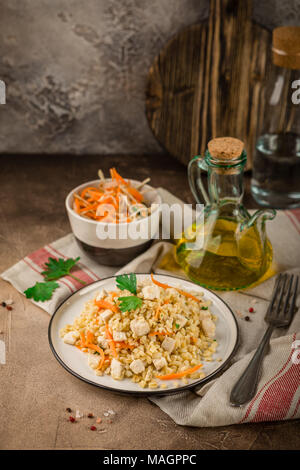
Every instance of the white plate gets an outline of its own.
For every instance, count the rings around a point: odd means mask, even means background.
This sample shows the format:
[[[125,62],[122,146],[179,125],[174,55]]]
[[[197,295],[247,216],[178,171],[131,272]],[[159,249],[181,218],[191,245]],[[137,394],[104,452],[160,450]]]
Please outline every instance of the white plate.
[[[206,376],[202,379],[189,380],[189,384],[175,388],[171,380],[167,389],[143,389],[129,379],[117,381],[108,376],[97,376],[88,365],[86,355],[76,348],[64,343],[58,332],[67,324],[72,324],[75,318],[80,315],[86,301],[90,300],[98,290],[103,289],[112,290],[116,287],[115,276],[98,281],[82,288],[68,298],[57,308],[50,321],[48,333],[50,346],[57,360],[70,373],[82,380],[93,385],[116,392],[139,395],[164,395],[174,393],[193,388],[198,388],[217,374],[226,366],[233,355],[238,341],[238,330],[237,323],[232,311],[225,302],[212,292],[191,282],[167,275],[160,275],[156,274],[155,278],[161,282],[189,291],[198,291],[204,293],[204,299],[212,301],[211,312],[218,317],[216,328],[216,338],[218,346],[212,362],[202,361],[204,365],[202,369]],[[137,281],[149,279],[149,274],[137,274]],[[222,357],[222,362],[217,360]]]

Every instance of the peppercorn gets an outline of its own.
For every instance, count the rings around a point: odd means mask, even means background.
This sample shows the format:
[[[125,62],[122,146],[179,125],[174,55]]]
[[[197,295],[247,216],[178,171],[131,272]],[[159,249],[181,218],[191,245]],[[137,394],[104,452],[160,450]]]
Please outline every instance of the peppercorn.
[[[96,431],[97,429],[93,424],[90,428],[91,431]]]
[[[69,408],[66,408],[66,410],[69,414],[70,413],[72,412],[71,408],[67,407]]]
[[[74,417],[72,416],[70,416],[69,419],[70,422],[74,423],[76,421]]]
[[[6,303],[4,301],[0,304],[4,307],[6,307]]]
[[[255,312],[254,311],[254,310],[251,306],[249,309],[250,314],[251,313]]]
[[[88,418],[93,418],[94,417],[93,413],[88,413]]]
[[[12,310],[12,307],[10,306],[6,306],[6,309],[10,311]]]
[[[245,319],[245,321],[250,321],[250,317],[248,316],[246,316]]]

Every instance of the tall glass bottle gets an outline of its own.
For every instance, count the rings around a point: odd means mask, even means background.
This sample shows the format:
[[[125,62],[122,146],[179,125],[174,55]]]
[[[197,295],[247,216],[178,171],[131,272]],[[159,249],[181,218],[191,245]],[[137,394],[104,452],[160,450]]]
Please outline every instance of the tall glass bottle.
[[[291,208],[300,206],[300,27],[278,27],[273,32],[273,67],[266,85],[265,96],[264,121],[261,133],[257,140],[253,164],[253,176],[251,184],[251,189],[253,196],[258,203],[264,206],[279,208]]]

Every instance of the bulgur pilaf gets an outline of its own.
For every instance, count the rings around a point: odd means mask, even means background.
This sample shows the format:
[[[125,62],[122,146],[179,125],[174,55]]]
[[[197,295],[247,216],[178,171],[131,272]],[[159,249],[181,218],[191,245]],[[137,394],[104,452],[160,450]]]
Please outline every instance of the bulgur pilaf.
[[[179,288],[160,283],[153,277],[137,283],[135,274],[116,277],[117,287],[112,291],[102,290],[86,303],[83,310],[72,325],[68,324],[59,333],[64,342],[75,346],[87,354],[89,366],[95,371],[96,375],[109,375],[116,380],[130,379],[141,387],[154,389],[158,387],[167,388],[167,383],[174,380],[172,386],[181,381],[183,385],[189,383],[189,379],[198,379],[206,376],[201,369],[203,361],[211,361],[217,345],[215,338],[215,318],[210,311],[211,301],[205,301],[201,292],[185,292]],[[135,286],[131,288],[130,279]],[[124,283],[117,281],[123,278]]]

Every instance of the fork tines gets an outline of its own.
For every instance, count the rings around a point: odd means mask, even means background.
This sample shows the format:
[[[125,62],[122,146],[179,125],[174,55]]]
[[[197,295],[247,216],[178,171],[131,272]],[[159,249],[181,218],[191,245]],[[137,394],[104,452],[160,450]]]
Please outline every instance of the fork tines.
[[[299,281],[299,276],[295,275],[284,274],[280,274],[276,280],[271,301],[265,318],[269,322],[273,320],[282,320],[285,324],[290,323],[294,313],[297,294]]]

